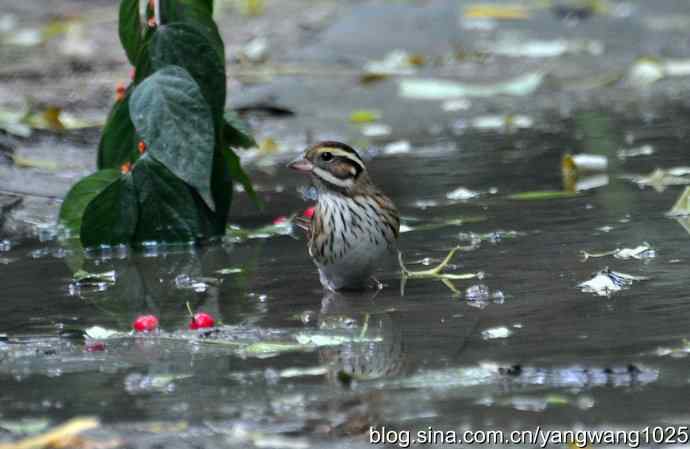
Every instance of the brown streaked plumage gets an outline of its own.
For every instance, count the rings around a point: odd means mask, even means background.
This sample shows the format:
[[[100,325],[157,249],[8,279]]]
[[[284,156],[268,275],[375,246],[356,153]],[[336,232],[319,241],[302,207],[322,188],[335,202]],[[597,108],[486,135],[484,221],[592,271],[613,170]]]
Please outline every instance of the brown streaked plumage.
[[[312,175],[311,179],[318,192],[318,201],[312,220],[306,224],[309,238],[308,249],[318,268],[322,285],[332,290],[363,288],[386,253],[395,248],[399,232],[399,214],[393,202],[376,187],[370,179],[364,163],[355,150],[341,142],[325,141],[309,147],[303,156],[289,164],[290,168]]]

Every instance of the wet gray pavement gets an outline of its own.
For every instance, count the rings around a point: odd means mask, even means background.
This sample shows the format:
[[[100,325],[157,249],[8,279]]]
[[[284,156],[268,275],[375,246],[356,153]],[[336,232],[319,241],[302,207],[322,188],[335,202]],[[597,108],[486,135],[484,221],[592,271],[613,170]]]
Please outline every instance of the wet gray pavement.
[[[573,8],[571,3],[523,2],[511,21],[471,17],[471,2],[275,2],[258,18],[245,18],[226,2],[217,15],[229,50],[230,107],[238,108],[253,127],[261,148],[241,153],[267,205],[259,212],[241,191],[235,195],[231,222],[246,231],[269,225],[276,217],[301,212],[307,205],[300,192],[305,180],[285,170],[283,163],[315,139],[338,138],[355,144],[366,156],[373,178],[397,203],[406,227],[399,244],[410,270],[429,269],[458,244],[473,247],[457,254],[449,273],[484,272],[483,278],[454,282],[460,296],[435,279],[408,279],[402,296],[396,262],[382,268],[383,292],[340,295],[323,293],[299,232],[276,226],[252,239],[235,230],[223,244],[204,248],[154,246],[142,252],[83,252],[58,240],[53,225],[60,198],[75,179],[93,169],[98,130],[36,131],[29,139],[0,134],[0,242],[0,316],[0,441],[15,439],[31,431],[44,429],[75,416],[99,416],[103,426],[85,434],[92,440],[128,447],[367,447],[368,427],[445,430],[640,429],[648,425],[687,425],[690,421],[688,372],[690,301],[687,278],[690,250],[687,220],[665,216],[685,187],[657,178],[634,182],[633,176],[688,166],[689,74],[684,74],[690,8],[683,2],[606,2],[602,11]],[[0,53],[15,58],[0,72],[0,108],[16,107],[25,95],[80,116],[97,117],[106,113],[116,80],[127,79],[126,61],[115,45],[115,7],[109,2],[54,1],[49,12],[0,1],[0,16],[13,15],[19,28],[36,26],[60,15],[83,15],[85,41],[104,46],[82,57],[82,71],[67,68],[78,57],[61,55],[64,36],[21,50],[3,43]],[[563,190],[561,158],[566,153],[606,156],[605,181],[572,197],[537,200],[513,199],[514,193]],[[645,278],[607,296],[584,292],[577,286],[605,268]],[[215,315],[224,325],[209,334],[189,333],[186,303]],[[393,74],[371,77],[366,64],[384,60],[393,50],[406,50],[417,63],[392,65]],[[160,316],[162,332],[158,337],[127,335],[133,319],[144,312]],[[264,62],[247,62],[233,57],[256,37],[265,38],[269,49]],[[105,351],[88,352],[83,333],[94,325],[120,332],[104,341]],[[639,259],[581,256],[622,248],[634,248],[646,242],[653,248]],[[73,278],[77,266],[94,273],[114,271],[115,283],[78,284]],[[49,167],[18,167],[14,156],[57,164]],[[53,52],[45,67],[36,67],[38,57]],[[479,195],[464,199],[460,186]],[[354,124],[353,117],[378,119]]]

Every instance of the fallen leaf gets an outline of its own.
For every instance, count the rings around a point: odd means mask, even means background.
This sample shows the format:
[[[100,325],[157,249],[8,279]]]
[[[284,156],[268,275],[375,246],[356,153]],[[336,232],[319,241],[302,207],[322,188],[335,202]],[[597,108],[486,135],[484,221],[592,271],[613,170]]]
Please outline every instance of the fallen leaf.
[[[685,217],[690,216],[690,187],[686,187],[683,193],[679,197],[673,207],[667,213],[668,216],[677,217]]]
[[[541,84],[544,74],[540,72],[529,73],[503,82],[481,84],[458,82],[448,80],[428,78],[421,78],[403,79],[399,81],[399,96],[406,98],[424,100],[443,100],[461,97],[489,97],[499,95],[524,96],[533,93]]]
[[[529,18],[529,11],[526,6],[514,4],[477,4],[473,5],[470,5],[464,8],[463,15],[464,18],[473,19],[487,19],[487,18],[499,20],[525,20]]]
[[[628,288],[636,281],[648,280],[648,277],[636,276],[613,271],[608,268],[605,268],[595,274],[593,278],[578,285],[582,292],[589,293],[593,293],[599,296],[605,296],[610,297],[612,294]]]
[[[561,191],[528,191],[510,195],[509,194],[508,199],[519,200],[523,201],[546,200],[555,199],[570,198],[575,197],[581,195],[577,192]]]
[[[632,157],[645,156],[654,154],[655,151],[653,145],[643,145],[639,147],[624,149],[619,149],[617,152],[617,157],[622,160]]]
[[[506,338],[512,335],[512,331],[506,327],[502,326],[503,327],[498,327],[486,329],[481,331],[481,335],[484,340],[497,339],[501,339]]]
[[[354,123],[368,123],[376,121],[381,118],[381,114],[379,111],[362,109],[363,110],[357,110],[353,111],[350,115],[350,121]]]
[[[88,417],[75,418],[41,435],[29,437],[13,443],[0,443],[0,449],[38,449],[52,447],[72,447],[79,446],[74,444],[75,440],[80,433],[98,427],[100,424],[96,418]]]
[[[620,177],[623,179],[628,179],[642,187],[648,186],[653,188],[658,192],[663,192],[668,186],[679,185],[685,185],[690,184],[690,167],[675,167],[670,169],[656,169],[648,175],[624,175]]]

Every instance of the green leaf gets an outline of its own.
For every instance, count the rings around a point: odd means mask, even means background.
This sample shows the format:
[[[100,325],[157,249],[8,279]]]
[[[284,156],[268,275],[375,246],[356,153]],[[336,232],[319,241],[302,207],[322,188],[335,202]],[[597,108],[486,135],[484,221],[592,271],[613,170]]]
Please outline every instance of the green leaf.
[[[141,22],[139,8],[139,0],[121,0],[119,12],[119,37],[128,59],[133,66],[136,62],[138,53],[142,43]]]
[[[581,195],[577,192],[559,191],[529,191],[510,195],[508,197],[509,199],[518,200],[544,200],[553,199],[570,198],[575,197]]]
[[[138,209],[136,193],[131,174],[121,176],[112,182],[93,199],[86,208],[81,225],[81,242],[86,247],[95,246],[103,244],[113,245],[130,243],[136,228],[138,216]]]
[[[197,203],[189,187],[164,166],[146,154],[136,163],[132,173],[137,193],[140,210],[140,217],[136,231],[136,240],[140,242],[149,240],[175,242],[186,242],[198,239],[204,235],[204,226],[200,214],[200,206],[204,205]]]
[[[228,145],[233,148],[250,148],[257,147],[258,145],[253,137],[249,128],[242,120],[236,112],[232,110],[226,110],[224,116],[225,120],[224,131],[224,138]]]
[[[59,222],[76,233],[80,229],[84,212],[90,202],[120,175],[118,170],[108,170],[101,170],[93,174],[82,179],[73,186],[66,196],[60,210]]]
[[[129,99],[132,89],[130,85],[125,95],[124,99],[115,103],[112,108],[102,133],[98,148],[97,165],[98,169],[117,169],[126,162],[134,160],[136,148],[136,139],[134,127],[130,118]]]
[[[138,85],[153,72],[150,54],[150,42],[155,32],[152,28],[147,28],[138,54],[136,60],[135,68],[136,68],[133,84]]]
[[[226,84],[225,61],[218,55],[204,31],[195,25],[178,22],[164,25],[160,27],[153,36],[151,43],[151,56],[153,69],[157,70],[169,65],[174,65],[182,67],[192,76],[199,86],[207,102],[211,107],[216,123],[220,124],[226,97]]]
[[[253,188],[252,182],[241,166],[239,157],[230,149],[227,149],[224,154],[230,174],[234,180],[240,182],[249,196],[259,208],[263,208],[263,203]]]
[[[209,207],[215,210],[210,188],[215,139],[211,110],[205,100],[197,84],[187,71],[178,66],[166,66],[143,81],[134,91],[130,99],[130,113],[136,129],[147,145],[149,154],[164,165],[177,176],[196,189]]]
[[[233,194],[233,180],[230,174],[224,154],[224,151],[216,151],[214,154],[214,161],[212,179],[212,189],[214,201],[216,208],[215,213],[212,219],[212,234],[221,236],[225,234],[225,229],[231,206]]]

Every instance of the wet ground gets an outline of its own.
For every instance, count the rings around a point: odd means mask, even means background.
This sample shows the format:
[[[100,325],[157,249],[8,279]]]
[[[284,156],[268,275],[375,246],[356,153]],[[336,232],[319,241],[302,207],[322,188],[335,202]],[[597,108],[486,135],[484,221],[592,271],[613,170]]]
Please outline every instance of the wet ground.
[[[292,48],[262,64],[228,66],[237,73],[271,72],[269,79],[237,79],[231,105],[242,108],[263,146],[242,155],[266,201],[266,210],[256,211],[241,191],[236,194],[232,222],[247,232],[307,207],[299,192],[305,181],[282,167],[306,143],[322,137],[344,138],[364,149],[373,178],[398,204],[406,227],[399,244],[409,270],[431,269],[456,245],[469,247],[456,255],[448,273],[484,273],[480,279],[453,282],[458,295],[437,279],[408,279],[402,296],[396,261],[382,268],[383,291],[341,295],[323,293],[300,233],[273,226],[252,237],[235,229],[223,244],[205,248],[153,246],[138,254],[116,251],[84,253],[57,239],[52,222],[58,198],[76,176],[91,169],[97,132],[72,131],[65,138],[43,130],[28,138],[8,137],[7,152],[39,160],[57,160],[61,171],[0,165],[3,214],[0,263],[0,442],[39,432],[74,416],[98,416],[104,425],[88,434],[89,442],[134,447],[366,447],[369,427],[454,430],[527,429],[640,429],[648,425],[688,425],[690,380],[688,369],[690,301],[687,285],[690,235],[688,221],[665,216],[685,187],[671,183],[685,176],[644,178],[654,170],[688,166],[688,77],[664,74],[652,82],[630,76],[640,56],[681,59],[690,56],[683,28],[690,11],[682,2],[665,2],[653,11],[647,3],[609,3],[610,10],[564,21],[560,9],[531,7],[527,19],[471,21],[456,2],[353,2],[346,8],[325,3],[313,8],[315,29],[289,30]],[[536,57],[477,54],[431,64],[464,43],[465,52],[478,51],[480,41],[498,42],[507,32],[519,42],[562,38],[600,42],[602,51]],[[606,156],[609,167],[596,173],[598,182],[570,197],[515,199],[512,194],[565,189],[560,160],[566,152]],[[424,55],[426,62],[412,71],[361,85],[362,65],[400,48]],[[423,100],[401,96],[401,82],[422,78],[463,83],[466,96]],[[577,286],[605,268],[645,278],[607,296],[583,291]],[[186,302],[219,318],[223,325],[213,332],[189,332]],[[162,331],[158,336],[127,335],[134,318],[144,312],[160,316]],[[582,257],[645,244],[651,248],[626,261],[612,256]],[[117,332],[96,346],[83,335],[95,325]],[[91,282],[75,282],[78,267],[92,273],[113,273]],[[371,123],[353,124],[350,117],[357,110],[381,115]],[[107,107],[90,94],[76,96],[96,112]],[[518,81],[526,74],[538,74],[539,83],[533,90]],[[243,26],[275,20],[269,7],[265,15]],[[398,27],[426,30],[420,39]],[[35,11],[19,11],[27,21],[37,20]],[[29,86],[31,80],[11,78],[11,84]],[[381,25],[374,37],[368,19]],[[372,124],[391,127],[372,134]],[[226,35],[229,45],[242,45]],[[273,115],[279,109],[293,115]]]

